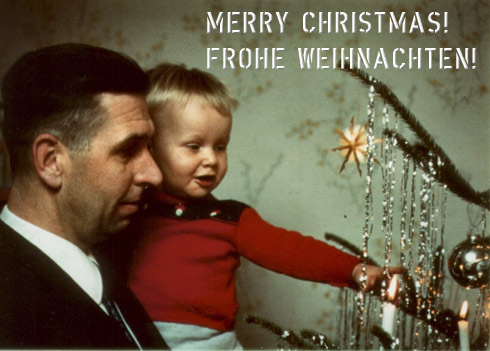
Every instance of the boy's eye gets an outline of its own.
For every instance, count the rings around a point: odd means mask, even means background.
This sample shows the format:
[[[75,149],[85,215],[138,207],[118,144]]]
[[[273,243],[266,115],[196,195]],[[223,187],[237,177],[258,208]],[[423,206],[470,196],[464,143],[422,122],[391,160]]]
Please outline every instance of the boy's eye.
[[[195,151],[199,150],[200,146],[197,144],[188,144],[186,147],[194,151]]]
[[[221,152],[226,151],[227,147],[227,145],[218,145],[216,148],[217,151]]]

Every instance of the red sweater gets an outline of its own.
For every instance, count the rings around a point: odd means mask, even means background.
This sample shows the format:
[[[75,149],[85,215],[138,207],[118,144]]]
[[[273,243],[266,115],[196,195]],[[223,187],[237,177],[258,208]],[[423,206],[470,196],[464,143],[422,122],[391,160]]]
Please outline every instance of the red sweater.
[[[160,192],[153,195],[143,215],[131,227],[143,234],[136,247],[129,278],[130,286],[145,308],[152,320],[197,325],[224,331],[233,330],[238,307],[235,284],[236,271],[240,264],[239,257],[242,256],[265,268],[297,278],[339,286],[351,285],[351,271],[360,260],[314,238],[273,226],[264,221],[255,210],[239,202],[210,200],[188,203]]]

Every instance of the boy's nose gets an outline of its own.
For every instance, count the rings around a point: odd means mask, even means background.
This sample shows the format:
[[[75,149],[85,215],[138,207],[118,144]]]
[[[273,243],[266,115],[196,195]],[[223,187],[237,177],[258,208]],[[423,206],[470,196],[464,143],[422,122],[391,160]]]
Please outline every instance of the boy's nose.
[[[203,162],[205,165],[215,165],[217,162],[217,158],[214,150],[206,150],[204,157]]]

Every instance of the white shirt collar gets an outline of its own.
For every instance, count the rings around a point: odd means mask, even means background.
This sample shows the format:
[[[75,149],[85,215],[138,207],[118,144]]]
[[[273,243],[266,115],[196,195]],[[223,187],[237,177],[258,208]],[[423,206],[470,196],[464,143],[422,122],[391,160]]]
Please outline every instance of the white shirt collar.
[[[16,215],[9,210],[5,205],[0,215],[0,219],[2,220],[15,231],[38,248],[49,257],[71,277],[97,304],[101,305],[103,290],[102,278],[95,257],[91,254],[87,255],[82,250],[72,243],[59,236],[49,232],[26,221]]]

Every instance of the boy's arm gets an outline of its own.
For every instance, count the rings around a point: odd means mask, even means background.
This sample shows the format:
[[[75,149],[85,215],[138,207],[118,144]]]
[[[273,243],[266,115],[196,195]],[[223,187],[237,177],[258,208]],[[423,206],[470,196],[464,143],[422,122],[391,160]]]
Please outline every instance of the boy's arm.
[[[348,286],[356,290],[361,287],[362,265],[360,258],[344,252],[324,242],[302,234],[271,225],[262,219],[254,209],[248,208],[242,212],[238,226],[237,244],[240,254],[257,264],[265,268],[300,279],[326,283],[336,286]],[[366,283],[365,292],[372,291],[379,293],[384,276],[382,267],[371,265],[366,265]],[[402,269],[398,267],[389,267],[388,272],[389,276],[402,273]]]
[[[355,267],[362,262],[359,258],[344,252],[324,242],[302,234],[271,225],[262,219],[255,210],[249,208],[243,211],[238,224],[236,241],[239,253],[246,258],[259,265],[270,270],[300,279],[325,283],[337,286],[349,286],[353,288],[358,288],[356,277],[353,273]]]

